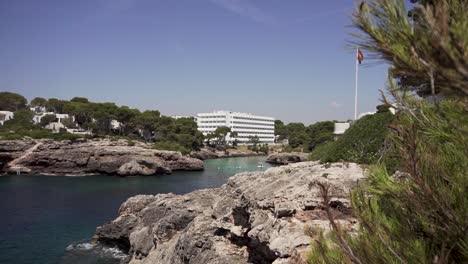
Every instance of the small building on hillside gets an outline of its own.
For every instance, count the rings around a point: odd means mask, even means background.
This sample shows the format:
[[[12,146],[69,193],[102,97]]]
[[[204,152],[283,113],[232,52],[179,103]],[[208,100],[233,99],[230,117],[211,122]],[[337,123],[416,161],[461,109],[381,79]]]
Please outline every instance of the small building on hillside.
[[[42,106],[32,106],[34,107],[30,107],[30,111],[35,112],[33,113],[40,114],[46,112],[46,107]]]
[[[42,118],[43,117],[47,115],[55,115],[55,113],[53,112],[44,112],[34,115],[33,120],[33,122],[37,124],[40,123],[40,122]]]
[[[34,123],[40,123],[42,118],[47,115],[54,115],[57,119],[57,121],[55,122],[62,123],[62,121],[66,119],[71,119],[74,123],[75,119],[74,116],[71,116],[67,114],[59,114],[52,112],[43,112],[43,113],[35,115],[33,118]]]
[[[66,128],[62,123],[58,122],[53,122],[49,123],[49,124],[45,126],[45,128],[51,130],[56,133],[60,132],[60,129],[66,129]]]
[[[333,132],[335,136],[338,136],[344,134],[346,130],[350,127],[350,122],[341,122],[337,123],[334,123],[334,132]]]
[[[113,129],[115,130],[120,129],[121,125],[122,124],[118,121],[114,119],[112,119],[110,124],[112,129]]]
[[[63,123],[61,122],[65,119],[69,119],[70,119],[70,117],[73,122],[75,121],[74,116],[70,116],[67,114],[56,114],[56,118],[57,118],[59,123]]]
[[[0,111],[0,125],[3,125],[5,121],[6,121],[10,120],[14,118],[14,113],[10,111]]]

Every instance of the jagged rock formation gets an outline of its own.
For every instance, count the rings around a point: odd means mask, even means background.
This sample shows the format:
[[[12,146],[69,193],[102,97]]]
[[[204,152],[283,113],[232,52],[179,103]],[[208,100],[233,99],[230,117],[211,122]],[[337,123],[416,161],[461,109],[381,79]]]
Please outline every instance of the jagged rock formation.
[[[266,162],[274,164],[286,165],[291,163],[295,163],[305,161],[307,160],[307,154],[303,153],[289,153],[283,152],[285,153],[273,153],[269,155],[266,161]]]
[[[203,148],[198,151],[193,151],[190,153],[190,157],[191,157],[203,160],[210,159],[222,158],[235,157],[244,157],[257,156],[266,155],[263,153],[258,153],[250,150],[240,151],[242,150],[231,149],[221,150],[217,150],[213,148],[206,147],[204,148]]]
[[[363,170],[356,164],[339,163],[324,165],[313,162],[303,162],[286,166],[271,168],[265,172],[255,172],[238,174],[229,179],[228,183],[219,188],[200,190],[183,195],[165,194],[153,195],[141,195],[130,198],[120,206],[118,218],[96,229],[95,241],[106,245],[117,246],[129,254],[132,264],[155,263],[187,264],[256,263],[294,263],[304,263],[305,255],[312,240],[311,233],[305,230],[329,229],[329,225],[316,182],[327,182],[331,187],[331,206],[336,219],[345,228],[352,229],[356,222],[350,212],[349,191],[363,176]]]
[[[143,175],[166,174],[176,170],[203,170],[203,161],[184,156],[178,152],[149,149],[149,145],[141,143],[129,147],[127,141],[111,141],[107,140],[91,141],[82,140],[74,142],[70,141],[63,141],[59,142],[50,140],[25,141],[19,140],[17,141],[0,141],[0,160],[3,164],[2,172],[14,173],[18,171],[29,173],[50,174],[71,174],[75,175],[90,174],[105,174],[126,176],[131,175]]]

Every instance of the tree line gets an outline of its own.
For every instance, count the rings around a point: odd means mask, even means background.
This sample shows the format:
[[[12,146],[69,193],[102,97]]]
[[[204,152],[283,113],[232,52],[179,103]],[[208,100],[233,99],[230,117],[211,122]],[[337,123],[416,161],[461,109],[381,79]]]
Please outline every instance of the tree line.
[[[286,125],[280,120],[275,120],[275,134],[278,135],[278,140],[281,141],[288,138],[288,142],[290,149],[302,150],[306,152],[312,151],[314,149],[318,146],[326,142],[332,141],[334,138],[333,130],[334,132],[334,123],[337,121],[325,121],[317,122],[306,127],[303,123],[290,123]]]
[[[55,115],[44,115],[39,124],[34,124],[32,120],[34,115],[44,110],[48,112],[67,114],[74,117],[74,120],[66,120],[62,123],[68,128],[79,128],[92,131],[95,136],[112,136],[143,140],[147,142],[154,142],[156,146],[178,151],[187,152],[198,149],[203,146],[204,135],[198,131],[196,122],[191,118],[182,118],[176,119],[162,115],[156,110],[149,110],[143,111],[125,106],[118,106],[114,103],[108,102],[91,102],[85,97],[75,97],[68,101],[55,98],[46,99],[39,97],[34,98],[30,103],[21,95],[8,92],[0,92],[0,110],[13,111],[15,118],[6,122],[0,131],[3,136],[14,130],[16,138],[23,134],[35,137],[51,136],[42,129],[49,123],[56,121]],[[120,122],[117,127],[112,126],[115,121]],[[74,137],[69,134],[64,137]],[[62,135],[68,134],[63,131]]]

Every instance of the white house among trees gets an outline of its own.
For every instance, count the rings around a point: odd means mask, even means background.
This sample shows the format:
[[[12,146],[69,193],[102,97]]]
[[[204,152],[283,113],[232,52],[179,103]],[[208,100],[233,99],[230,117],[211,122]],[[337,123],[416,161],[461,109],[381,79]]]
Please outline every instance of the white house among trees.
[[[0,125],[3,125],[5,121],[6,121],[10,120],[14,118],[14,113],[10,111],[0,111]]]

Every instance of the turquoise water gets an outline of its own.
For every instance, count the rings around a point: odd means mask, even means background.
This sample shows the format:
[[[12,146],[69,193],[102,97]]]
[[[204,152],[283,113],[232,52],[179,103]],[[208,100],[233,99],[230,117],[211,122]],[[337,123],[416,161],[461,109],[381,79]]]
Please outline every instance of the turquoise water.
[[[0,263],[111,263],[115,263],[115,260],[109,260],[106,255],[101,258],[84,254],[82,256],[79,250],[69,250],[79,247],[88,247],[86,243],[94,233],[96,227],[115,218],[119,207],[128,197],[139,194],[154,194],[171,192],[178,194],[186,193],[197,189],[218,187],[225,183],[228,178],[238,172],[264,170],[270,167],[266,163],[264,168],[258,168],[256,163],[265,161],[265,157],[250,157],[248,158],[234,158],[211,160],[205,161],[205,170],[194,172],[176,172],[171,175],[128,177],[124,178],[115,176],[88,176],[80,177],[25,175],[15,176],[0,176]]]

